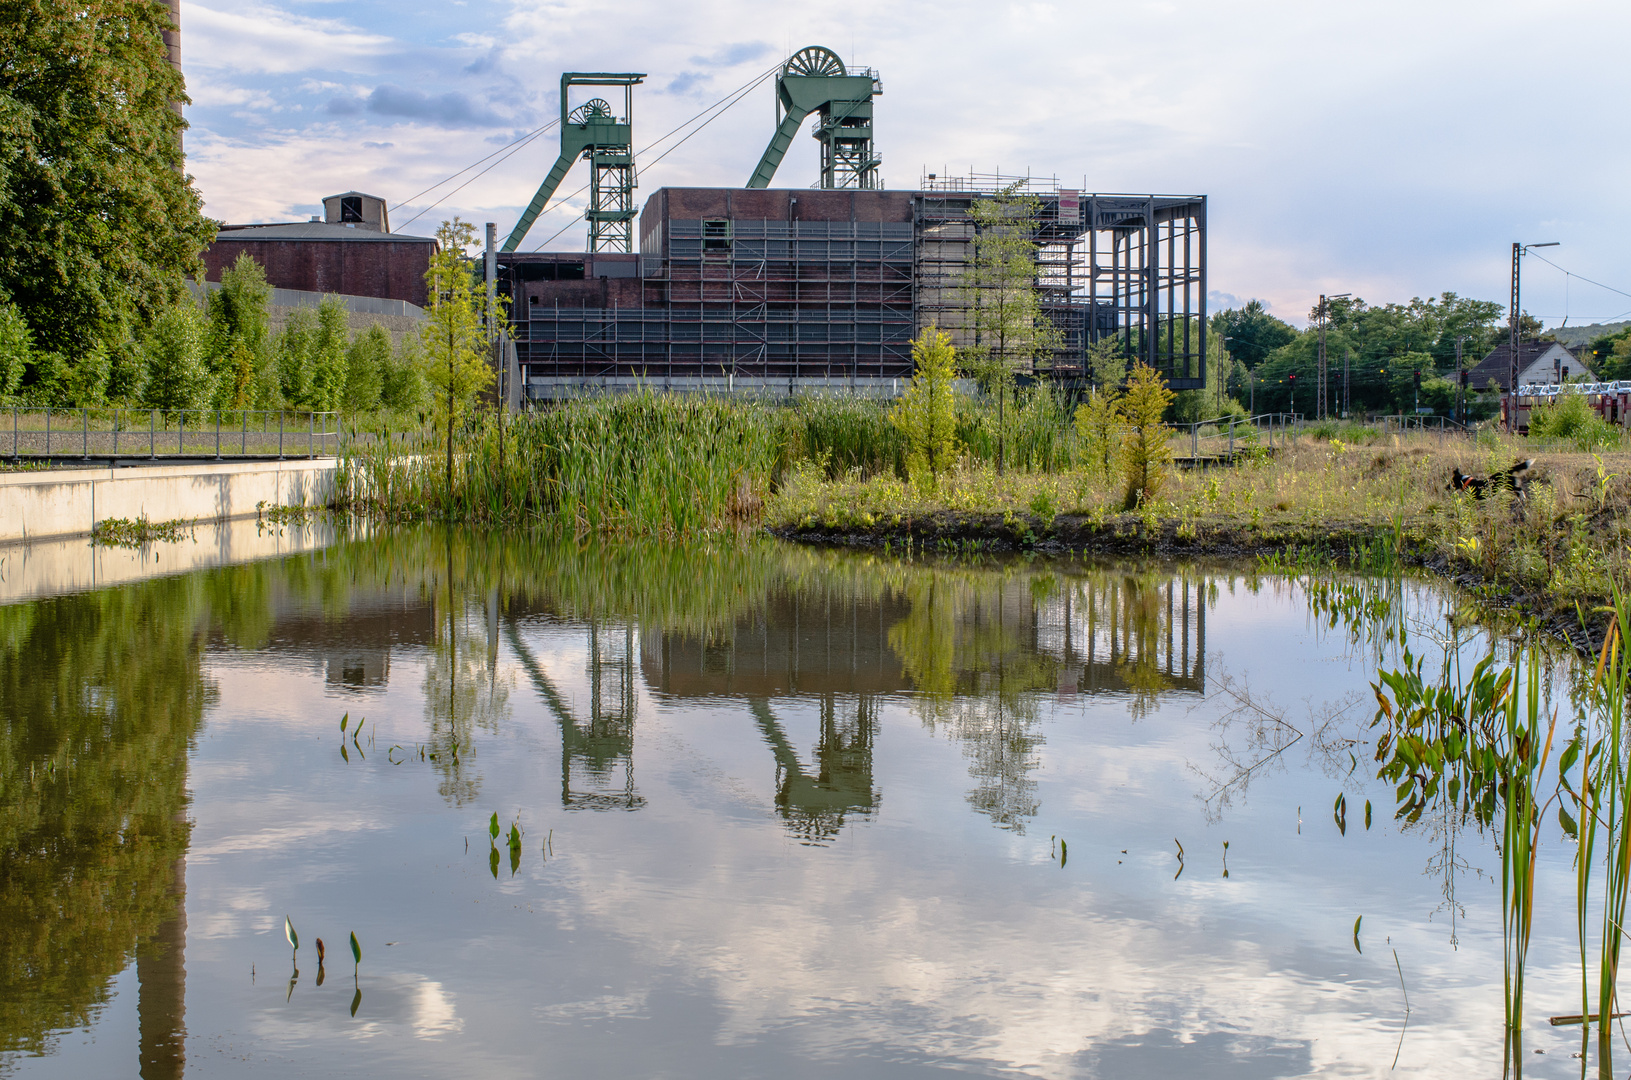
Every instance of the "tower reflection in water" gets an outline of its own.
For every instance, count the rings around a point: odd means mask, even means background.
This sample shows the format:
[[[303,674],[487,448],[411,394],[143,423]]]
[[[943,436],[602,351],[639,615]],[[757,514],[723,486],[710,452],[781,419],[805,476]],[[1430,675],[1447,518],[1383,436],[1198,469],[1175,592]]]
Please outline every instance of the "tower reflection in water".
[[[925,722],[960,742],[971,764],[970,804],[1000,825],[1020,831],[1038,811],[1034,775],[1042,742],[1038,707],[1049,695],[1105,694],[1125,696],[1135,717],[1144,715],[1162,694],[1204,692],[1206,580],[1192,575],[1074,568],[1069,572],[935,567],[865,573],[835,562],[829,574],[802,575],[796,588],[783,585],[721,629],[705,632],[648,626],[642,635],[641,666],[646,682],[661,699],[740,698],[745,702],[776,763],[777,809],[794,835],[814,843],[836,837],[848,818],[871,815],[881,802],[871,768],[880,699],[895,696],[910,702]],[[819,733],[809,765],[801,759],[776,714],[781,701],[814,699],[819,705]]]

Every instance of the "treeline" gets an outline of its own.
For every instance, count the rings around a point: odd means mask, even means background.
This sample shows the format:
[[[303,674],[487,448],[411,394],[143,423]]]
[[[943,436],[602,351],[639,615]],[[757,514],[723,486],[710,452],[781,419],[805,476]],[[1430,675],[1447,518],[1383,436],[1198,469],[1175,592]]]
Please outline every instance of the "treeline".
[[[223,274],[220,288],[208,290],[202,305],[188,296],[158,312],[141,334],[117,343],[93,342],[72,356],[40,346],[22,313],[14,305],[0,305],[0,404],[40,407],[104,407],[343,410],[352,413],[384,409],[400,413],[423,411],[429,400],[417,334],[409,335],[395,348],[388,332],[377,324],[352,334],[346,307],[337,295],[325,297],[317,309],[293,309],[280,331],[273,333],[269,307],[272,290],[259,263],[245,253]]]
[[[1446,292],[1435,298],[1373,306],[1358,298],[1329,299],[1325,336],[1328,379],[1328,412],[1341,413],[1345,370],[1351,411],[1378,413],[1410,412],[1419,404],[1445,414],[1454,408],[1459,387],[1457,352],[1462,371],[1482,361],[1509,333],[1503,306]],[[1219,312],[1209,322],[1212,337],[1226,353],[1224,381],[1227,393],[1242,402],[1255,401],[1256,411],[1316,412],[1319,334],[1317,310],[1310,312],[1310,328],[1302,331],[1271,315],[1255,299],[1240,308]],[[1540,323],[1526,316],[1522,322],[1525,341],[1540,337]],[[1486,413],[1495,404],[1469,393],[1469,404]]]

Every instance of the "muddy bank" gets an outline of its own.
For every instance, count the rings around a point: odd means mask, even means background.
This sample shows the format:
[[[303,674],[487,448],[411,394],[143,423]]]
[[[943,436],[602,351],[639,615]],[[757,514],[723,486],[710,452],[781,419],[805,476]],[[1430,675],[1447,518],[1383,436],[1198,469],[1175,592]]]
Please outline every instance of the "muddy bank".
[[[1027,551],[1053,555],[1107,555],[1219,560],[1279,560],[1290,573],[1300,566],[1328,566],[1360,572],[1384,571],[1390,562],[1443,578],[1463,589],[1479,605],[1502,617],[1533,621],[1540,629],[1570,642],[1581,654],[1596,654],[1604,637],[1608,596],[1584,605],[1590,630],[1584,628],[1573,602],[1563,603],[1553,595],[1448,559],[1419,527],[1352,521],[1248,524],[1223,521],[1150,520],[1129,514],[1102,520],[1063,514],[1049,522],[1028,514],[986,515],[941,511],[923,517],[870,524],[779,526],[766,530],[783,540],[803,544],[954,554]]]

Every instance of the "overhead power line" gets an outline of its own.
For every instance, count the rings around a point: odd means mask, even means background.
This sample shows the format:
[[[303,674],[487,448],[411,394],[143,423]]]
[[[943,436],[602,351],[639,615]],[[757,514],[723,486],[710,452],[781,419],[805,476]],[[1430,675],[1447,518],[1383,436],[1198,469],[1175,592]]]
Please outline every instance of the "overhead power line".
[[[391,210],[398,210],[468,171],[513,147],[519,148],[519,144],[528,143],[560,122],[557,118],[523,135],[483,158],[473,163],[389,208]]]

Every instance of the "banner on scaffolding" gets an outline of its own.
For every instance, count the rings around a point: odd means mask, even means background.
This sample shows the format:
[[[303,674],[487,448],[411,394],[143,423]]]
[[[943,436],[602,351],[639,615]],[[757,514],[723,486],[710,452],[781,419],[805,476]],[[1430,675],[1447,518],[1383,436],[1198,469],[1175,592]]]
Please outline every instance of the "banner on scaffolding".
[[[1058,191],[1057,220],[1062,223],[1079,224],[1081,220],[1080,209],[1080,191],[1062,189]]]

